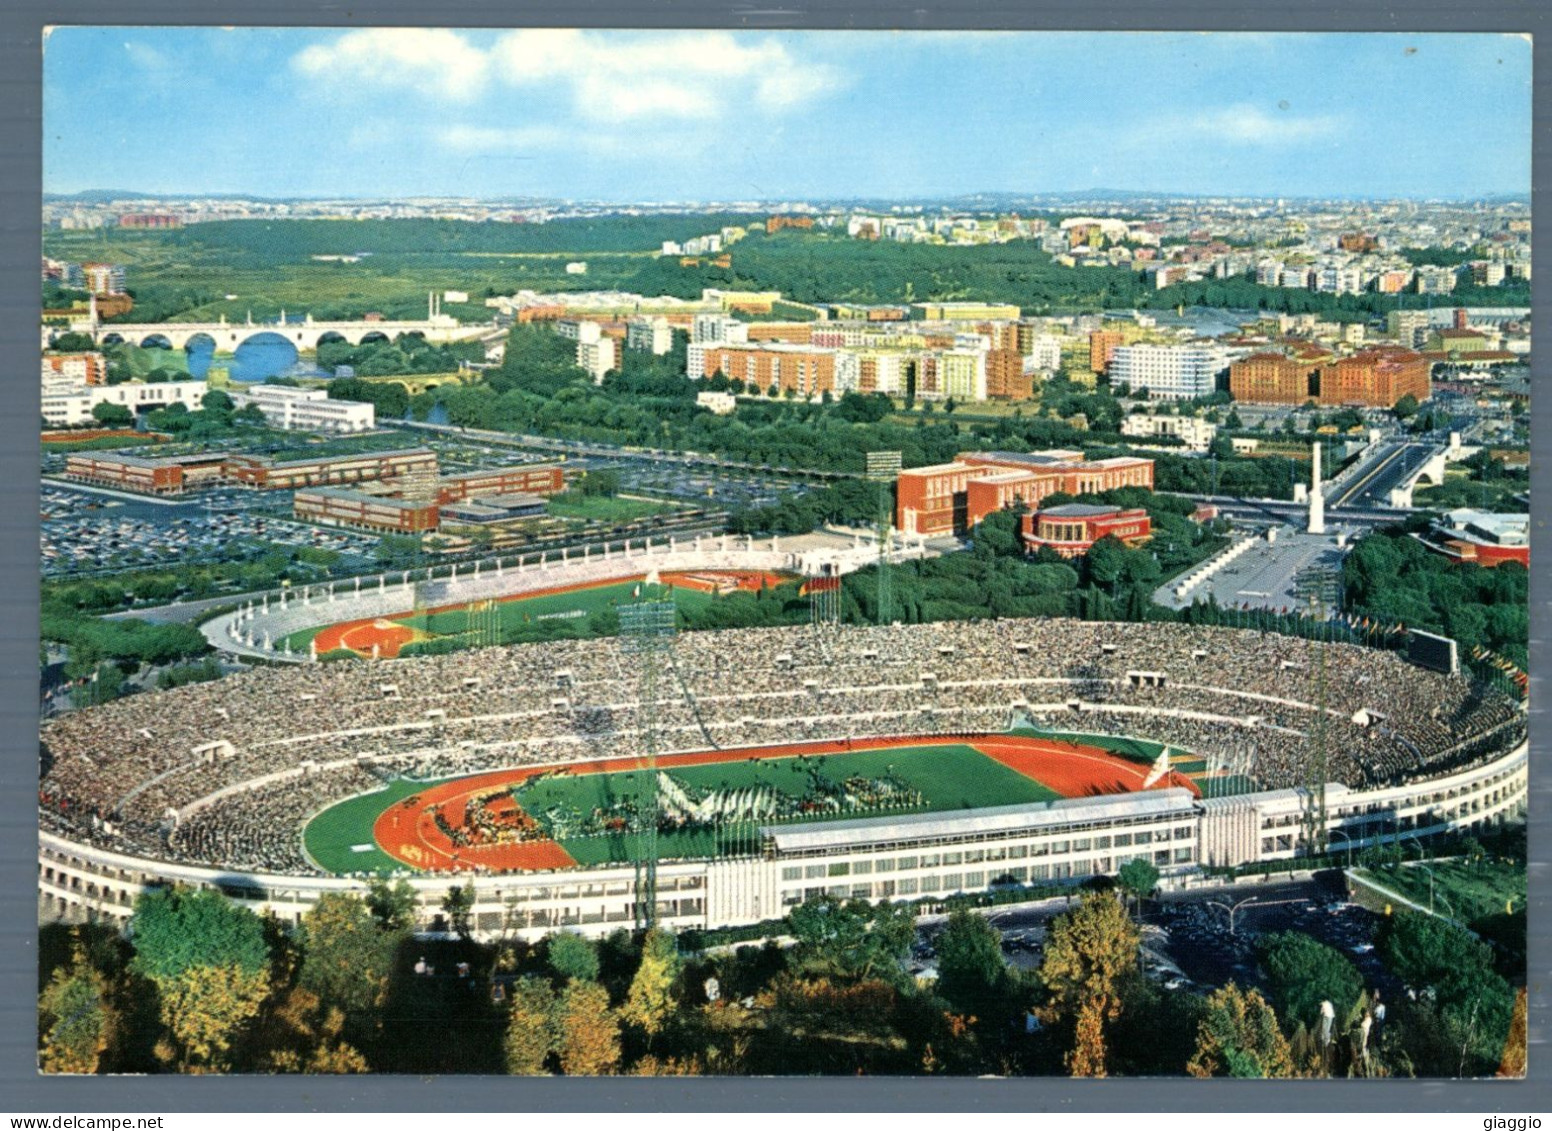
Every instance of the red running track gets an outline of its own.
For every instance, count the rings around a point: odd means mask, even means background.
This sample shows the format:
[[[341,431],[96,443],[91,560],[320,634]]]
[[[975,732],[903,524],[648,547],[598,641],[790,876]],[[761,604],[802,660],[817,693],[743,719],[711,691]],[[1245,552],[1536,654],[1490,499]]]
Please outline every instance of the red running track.
[[[482,867],[493,871],[542,870],[574,866],[576,862],[557,842],[544,837],[515,843],[457,848],[436,825],[429,808],[439,805],[451,823],[458,824],[470,798],[494,789],[509,788],[540,774],[581,774],[626,772],[644,768],[643,758],[594,759],[570,764],[505,769],[438,784],[390,806],[375,820],[373,834],[379,847],[408,865],[430,871],[467,871]],[[1140,791],[1149,769],[1096,747],[1006,735],[968,735],[964,736],[890,736],[668,754],[657,757],[658,768],[712,764],[900,747],[969,745],[989,757],[1069,798]],[[1183,786],[1201,795],[1194,781],[1173,771],[1152,788]]]

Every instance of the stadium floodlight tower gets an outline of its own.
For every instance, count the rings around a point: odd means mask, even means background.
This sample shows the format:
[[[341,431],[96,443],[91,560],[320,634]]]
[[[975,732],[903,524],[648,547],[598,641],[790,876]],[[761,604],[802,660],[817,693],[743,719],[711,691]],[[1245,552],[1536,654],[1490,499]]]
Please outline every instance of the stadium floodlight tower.
[[[840,617],[841,578],[838,561],[826,561],[818,563],[818,568],[806,578],[805,585],[810,607],[811,622],[818,643],[828,659],[832,639],[839,628]]]
[[[1342,591],[1340,574],[1329,566],[1315,565],[1298,571],[1294,579],[1294,591],[1309,607],[1313,623],[1317,715],[1312,756],[1305,759],[1305,837],[1308,850],[1312,856],[1324,855],[1327,844],[1326,786],[1328,778],[1327,730],[1328,724],[1326,644],[1328,640],[1332,614],[1339,611]]]
[[[676,605],[672,598],[645,598],[619,607],[621,653],[637,657],[641,722],[640,729],[642,749],[637,776],[636,850],[635,856],[636,927],[649,930],[656,925],[659,804],[656,755],[659,740],[657,719],[660,667],[669,667],[676,629]]]
[[[902,453],[896,450],[865,453],[865,478],[876,484],[878,499],[876,530],[878,554],[877,601],[877,623],[882,626],[890,623],[892,597],[890,584],[889,553],[892,529],[891,485],[896,482],[903,466]]]

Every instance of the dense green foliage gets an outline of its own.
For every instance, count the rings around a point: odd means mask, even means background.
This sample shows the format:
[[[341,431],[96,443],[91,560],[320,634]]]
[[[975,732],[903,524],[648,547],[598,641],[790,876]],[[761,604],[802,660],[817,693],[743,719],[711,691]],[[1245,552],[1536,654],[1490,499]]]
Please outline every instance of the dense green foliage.
[[[392,340],[372,339],[354,346],[337,337],[319,341],[315,359],[320,368],[330,372],[341,366],[351,366],[358,377],[444,373],[457,371],[461,361],[483,361],[484,349],[480,343],[461,342],[441,344],[427,343],[423,335],[417,332],[400,334]],[[364,399],[353,397],[340,399]]]
[[[1369,534],[1357,542],[1343,565],[1347,612],[1386,625],[1399,624],[1452,637],[1458,642],[1464,660],[1479,645],[1499,653],[1525,669],[1528,661],[1528,571],[1511,562],[1491,568],[1457,563],[1428,549],[1401,529],[1390,528]]]
[[[541,223],[510,223],[423,219],[365,220],[228,220],[193,225],[167,234],[166,241],[182,248],[227,250],[246,259],[278,264],[319,254],[430,255],[441,253],[572,253],[656,250],[666,240],[679,241],[718,230],[724,226],[748,223],[754,218],[738,214],[680,215],[565,219]]]
[[[1321,1001],[1330,1001],[1338,1018],[1350,1015],[1363,989],[1363,980],[1355,967],[1343,954],[1307,935],[1297,932],[1282,932],[1265,936],[1258,941],[1258,952],[1261,965],[1267,976],[1272,998],[1278,1013],[1289,1026],[1301,1023],[1312,1029],[1319,1023]]]
[[[1490,1074],[1497,1067],[1509,1029],[1515,992],[1494,969],[1492,949],[1459,926],[1427,914],[1400,913],[1387,918],[1379,944],[1388,966],[1431,1007],[1411,1018],[1420,1047],[1432,1043],[1443,1046],[1434,1051],[1446,1069],[1466,1075]]]
[[[152,978],[165,979],[177,977],[196,967],[235,966],[251,974],[262,970],[270,960],[262,920],[230,902],[219,891],[166,888],[149,891],[137,900],[130,928],[136,951],[135,968]]]

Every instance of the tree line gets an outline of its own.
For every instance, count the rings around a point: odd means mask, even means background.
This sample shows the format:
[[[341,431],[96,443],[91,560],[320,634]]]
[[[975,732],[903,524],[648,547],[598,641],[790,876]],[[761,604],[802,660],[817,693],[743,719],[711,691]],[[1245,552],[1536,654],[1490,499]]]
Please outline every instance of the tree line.
[[[1066,910],[1048,923],[1041,964],[1027,971],[1006,961],[1001,933],[980,914],[957,908],[933,939],[936,978],[918,979],[907,962],[918,937],[911,905],[816,896],[793,908],[776,927],[792,941],[705,951],[692,934],[619,930],[599,940],[559,931],[533,943],[500,931],[491,942],[473,939],[471,888],[449,888],[433,939],[415,934],[408,885],[374,881],[367,894],[325,893],[292,930],[240,907],[215,890],[155,889],[138,897],[126,938],[106,927],[44,928],[40,963],[39,1057],[44,1072],[505,1073],[520,1075],[1170,1075],[1260,1077],[1481,1075],[1523,1060],[1523,1022],[1512,987],[1493,968],[1491,952],[1458,926],[1420,915],[1396,914],[1380,930],[1380,950],[1392,971],[1417,992],[1374,1025],[1376,998],[1346,956],[1300,933],[1266,934],[1255,949],[1263,991],[1232,983],[1206,994],[1166,988],[1145,975],[1140,962],[1141,934],[1123,895],[1141,905],[1159,880],[1151,865],[1071,890]]]

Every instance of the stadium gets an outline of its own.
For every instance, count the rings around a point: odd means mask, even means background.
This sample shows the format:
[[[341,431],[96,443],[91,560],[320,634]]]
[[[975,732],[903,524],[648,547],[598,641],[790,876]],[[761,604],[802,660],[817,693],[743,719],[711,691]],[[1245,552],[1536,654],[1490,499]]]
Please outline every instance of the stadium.
[[[171,881],[210,886],[292,923],[324,892],[360,889],[374,876],[402,876],[417,891],[424,924],[435,927],[449,887],[472,883],[476,931],[535,935],[561,928],[601,934],[651,917],[676,931],[762,922],[817,894],[916,901],[1013,885],[1082,881],[1142,855],[1168,876],[1295,857],[1316,837],[1337,851],[1506,820],[1525,810],[1527,754],[1524,706],[1483,684],[1414,666],[1392,652],[1228,628],[1041,619],[860,627],[825,625],[685,633],[645,649],[623,639],[570,639],[365,662],[263,665],[218,682],[126,698],[44,724],[39,887],[45,915],[124,919],[144,887]]]

